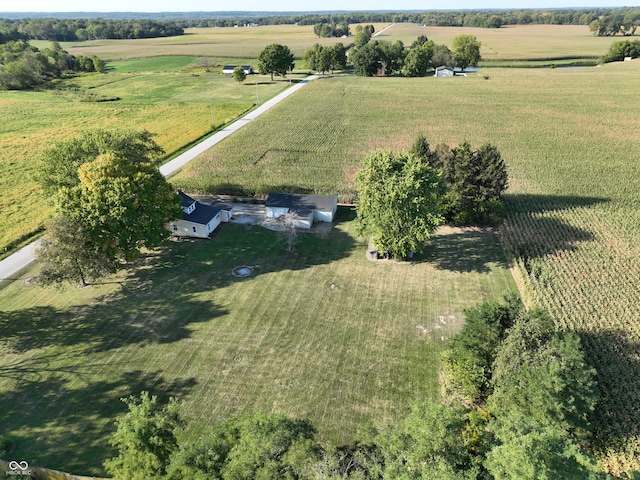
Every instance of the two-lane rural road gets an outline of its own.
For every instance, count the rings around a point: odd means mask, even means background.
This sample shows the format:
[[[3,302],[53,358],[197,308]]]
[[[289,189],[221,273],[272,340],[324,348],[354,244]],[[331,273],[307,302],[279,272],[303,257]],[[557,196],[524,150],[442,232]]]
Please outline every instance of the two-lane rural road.
[[[166,177],[172,175],[189,162],[207,150],[262,114],[294,93],[311,81],[322,76],[317,74],[309,77],[293,85],[278,95],[267,101],[246,115],[237,120],[220,131],[209,137],[182,154],[161,166],[159,170]],[[40,241],[36,240],[8,257],[0,261],[0,279],[11,279],[15,274],[35,260],[34,249]]]

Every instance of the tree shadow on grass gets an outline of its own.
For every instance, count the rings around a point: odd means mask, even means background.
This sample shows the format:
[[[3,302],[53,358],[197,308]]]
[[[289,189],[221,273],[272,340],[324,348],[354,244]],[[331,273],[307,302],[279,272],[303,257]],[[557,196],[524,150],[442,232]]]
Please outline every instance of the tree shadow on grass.
[[[414,259],[418,262],[424,261],[433,264],[436,269],[464,273],[470,272],[487,273],[491,271],[492,266],[507,268],[507,262],[501,247],[499,239],[495,231],[489,228],[453,228],[447,227],[442,230],[429,241],[423,253]]]
[[[62,309],[51,306],[36,306],[14,311],[0,311],[0,344],[9,352],[17,354],[49,346],[61,347],[80,345],[86,352],[98,352],[118,348],[130,344],[143,345],[174,342],[190,336],[189,324],[209,321],[225,314],[225,310],[207,301],[194,300],[188,295],[150,295],[151,285],[142,285],[133,292],[119,292],[107,300],[88,305],[77,305]]]
[[[0,396],[0,424],[4,433],[16,444],[10,460],[26,461],[32,466],[40,466],[78,474],[103,475],[102,461],[115,455],[108,442],[116,427],[112,420],[127,411],[127,406],[118,398],[146,390],[165,403],[170,396],[183,397],[197,384],[194,378],[166,380],[161,371],[145,372],[138,371],[108,372],[107,379],[88,382],[79,388],[69,386],[69,375],[83,377],[85,365],[74,372],[64,371],[51,371],[43,358],[40,363],[22,366],[18,365],[0,368],[0,381],[7,374],[13,377],[16,371],[27,368],[28,374],[17,381],[16,387]],[[96,365],[86,365],[86,369],[95,369]]]
[[[597,371],[598,386],[600,400],[591,417],[593,425],[594,439],[596,446],[604,451],[609,448],[619,449],[629,444],[629,439],[637,439],[640,435],[640,411],[638,407],[640,403],[640,343],[629,338],[628,332],[610,329],[598,331],[578,331],[584,349],[587,362]]]

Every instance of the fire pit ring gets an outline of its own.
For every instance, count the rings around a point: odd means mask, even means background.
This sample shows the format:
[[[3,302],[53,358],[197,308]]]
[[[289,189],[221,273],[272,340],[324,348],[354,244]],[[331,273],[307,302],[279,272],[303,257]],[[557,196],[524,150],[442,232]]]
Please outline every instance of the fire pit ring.
[[[253,268],[252,268],[248,266],[236,266],[232,271],[232,275],[236,276],[237,277],[246,277],[250,276],[253,272]]]

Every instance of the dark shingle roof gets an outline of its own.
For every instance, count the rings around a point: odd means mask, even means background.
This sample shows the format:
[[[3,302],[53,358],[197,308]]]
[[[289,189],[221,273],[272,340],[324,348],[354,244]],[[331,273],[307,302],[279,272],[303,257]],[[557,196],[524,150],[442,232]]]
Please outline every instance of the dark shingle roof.
[[[195,201],[194,199],[183,192],[183,191],[179,190],[178,193],[181,199],[181,206],[182,208],[186,208],[192,205]]]
[[[297,194],[270,193],[265,204],[268,207],[273,207],[288,208],[293,211],[300,214],[310,213],[314,210],[327,211],[333,210],[334,206],[337,202],[337,197],[333,196],[324,196]]]
[[[183,215],[183,220],[199,224],[206,225],[220,212],[221,208],[216,208],[206,205],[197,202],[195,210],[189,214],[185,212]]]
[[[188,207],[195,202],[196,204],[195,209],[190,214],[184,213],[182,219],[191,222],[204,225],[208,224],[221,210],[231,210],[232,206],[228,204],[220,202],[217,202],[210,205],[206,205],[198,202],[180,190],[178,193],[181,198],[181,206],[184,208]]]

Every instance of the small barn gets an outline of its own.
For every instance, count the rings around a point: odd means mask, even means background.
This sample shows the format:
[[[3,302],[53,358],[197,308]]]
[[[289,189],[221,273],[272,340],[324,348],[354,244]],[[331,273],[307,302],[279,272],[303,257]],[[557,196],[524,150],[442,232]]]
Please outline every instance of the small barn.
[[[285,214],[294,213],[294,224],[297,228],[310,229],[314,221],[323,222],[332,222],[334,218],[337,208],[337,197],[333,196],[322,196],[299,194],[270,193],[265,203],[268,218],[278,218]]]
[[[232,206],[225,203],[219,202],[208,205],[199,202],[194,199],[180,190],[178,193],[181,198],[181,205],[183,212],[183,218],[172,222],[167,226],[173,235],[180,236],[202,238],[208,238],[211,233],[223,222],[230,222]]]

